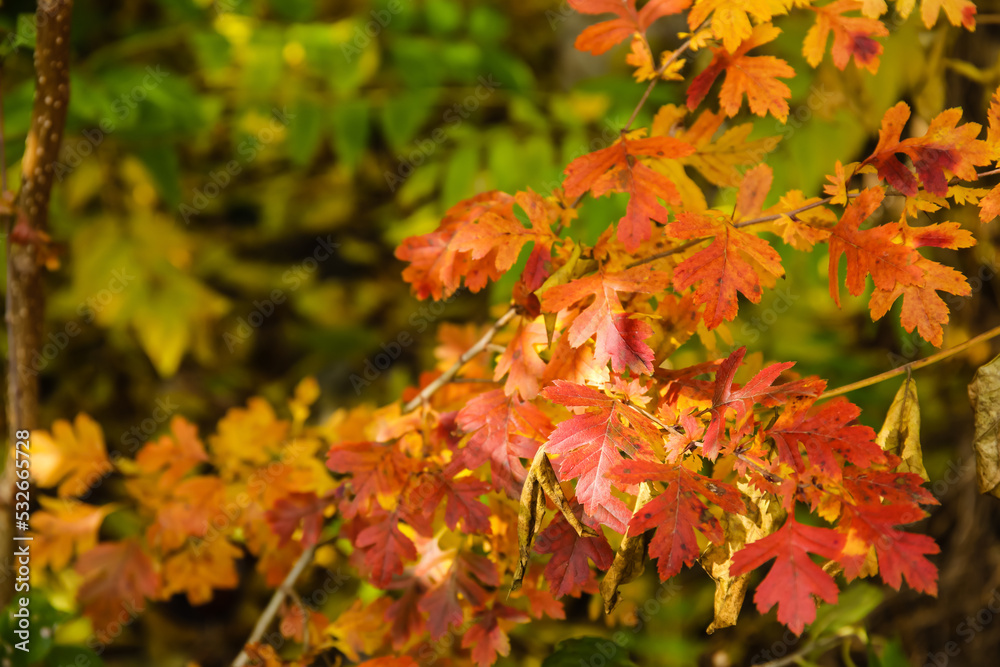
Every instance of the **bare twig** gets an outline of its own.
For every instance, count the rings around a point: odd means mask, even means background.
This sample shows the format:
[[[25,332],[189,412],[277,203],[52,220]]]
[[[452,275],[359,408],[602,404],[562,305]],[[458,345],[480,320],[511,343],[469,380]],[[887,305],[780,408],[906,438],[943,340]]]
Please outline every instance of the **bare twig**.
[[[870,386],[892,378],[930,365],[954,355],[977,344],[991,339],[1000,335],[1000,327],[995,327],[965,342],[948,349],[940,351],[926,358],[907,363],[889,371],[825,392],[819,396],[818,400],[826,399],[848,393],[852,391]]]
[[[282,583],[275,591],[271,599],[259,618],[239,655],[232,661],[232,667],[242,667],[248,663],[250,655],[246,652],[246,645],[258,642],[266,631],[281,605],[299,577],[306,567],[311,562],[314,552],[314,547],[308,547],[300,556]],[[308,615],[305,621],[308,625]]]
[[[446,371],[427,386],[415,397],[403,406],[403,413],[412,411],[421,405],[432,395],[451,380],[466,363],[485,349],[499,330],[511,320],[517,311],[516,307],[512,307],[503,314],[476,343],[463,353],[457,361]]]

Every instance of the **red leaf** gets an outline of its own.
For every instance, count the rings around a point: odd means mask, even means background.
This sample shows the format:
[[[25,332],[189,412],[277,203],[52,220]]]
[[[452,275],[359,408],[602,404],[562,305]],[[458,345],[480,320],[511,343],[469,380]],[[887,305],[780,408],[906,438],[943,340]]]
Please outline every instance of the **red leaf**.
[[[692,110],[700,104],[719,75],[725,72],[726,76],[720,92],[720,107],[730,117],[735,116],[741,108],[743,95],[747,95],[750,111],[762,117],[769,112],[783,123],[788,115],[788,100],[791,96],[791,90],[778,78],[792,78],[796,73],[784,60],[770,56],[746,56],[747,51],[774,40],[781,31],[767,22],[754,28],[751,36],[740,44],[734,53],[729,53],[725,47],[713,48],[714,57],[709,66],[693,79],[687,94],[687,107]]]
[[[488,212],[501,217],[512,217],[513,196],[497,191],[489,191],[461,202],[450,208],[436,231],[427,234],[409,237],[402,242],[395,252],[396,258],[411,263],[403,272],[403,279],[412,284],[413,292],[421,299],[431,296],[438,300],[455,292],[464,280],[467,287],[474,292],[481,290],[489,280],[497,280],[503,273],[497,269],[497,249],[492,250],[474,261],[471,251],[459,250],[455,237],[463,227],[471,225]]]
[[[651,238],[651,220],[667,221],[667,211],[657,202],[657,197],[675,205],[681,202],[676,188],[670,180],[643,164],[639,158],[643,156],[661,159],[682,157],[694,152],[694,147],[673,137],[657,136],[648,138],[632,139],[625,138],[611,146],[588,154],[574,160],[565,170],[564,190],[567,196],[573,198],[578,197],[589,190],[595,198],[614,192],[628,192],[630,197],[626,214],[619,223],[618,236],[629,252],[634,252],[642,242]]]
[[[557,598],[567,595],[579,596],[583,591],[596,592],[596,580],[588,561],[593,561],[600,570],[608,570],[615,556],[603,534],[596,537],[580,537],[561,513],[557,513],[554,519],[539,536],[536,541],[536,550],[541,554],[553,554],[545,569],[545,576],[551,588],[553,595]]]
[[[527,471],[520,459],[532,459],[539,445],[544,442],[553,427],[548,417],[533,404],[519,400],[516,396],[506,396],[503,390],[497,389],[482,394],[470,400],[457,415],[456,421],[465,432],[473,434],[465,448],[460,451],[445,474],[452,475],[454,469],[466,468],[473,470],[489,460],[495,489],[505,491],[513,498],[518,498]]]
[[[793,362],[776,363],[761,370],[744,386],[734,388],[733,380],[746,351],[744,346],[735,351],[719,366],[716,376],[711,408],[712,420],[706,430],[703,442],[703,456],[714,461],[720,450],[720,438],[725,425],[726,417],[729,410],[735,410],[737,422],[741,422],[752,409],[754,404],[771,398],[774,394],[771,390],[773,383],[782,372],[793,366]]]
[[[372,575],[373,582],[380,587],[385,587],[391,580],[394,575],[402,574],[404,570],[404,561],[416,559],[417,552],[413,543],[399,528],[397,512],[384,515],[381,520],[365,528],[358,534],[355,544],[358,548],[365,549],[364,560]]]
[[[312,546],[318,542],[324,518],[324,511],[333,501],[330,495],[320,498],[312,491],[305,493],[294,492],[287,496],[279,499],[275,502],[274,507],[266,512],[265,517],[273,532],[280,537],[279,546],[291,542],[294,531],[301,525],[302,529],[301,545]]]
[[[923,555],[940,553],[939,547],[930,536],[907,533],[894,528],[899,524],[911,523],[924,516],[922,511],[913,506],[869,505],[853,506],[845,503],[844,515],[841,525],[848,529],[845,556],[841,561],[845,568],[845,575],[850,579],[857,575],[858,565],[871,546],[875,547],[881,578],[889,585],[899,590],[904,575],[911,588],[933,595],[937,595],[937,568]]]
[[[899,226],[893,222],[867,230],[859,230],[860,224],[879,208],[884,198],[884,192],[880,187],[862,191],[848,206],[843,216],[831,233],[829,241],[829,280],[830,292],[835,302],[839,307],[839,264],[841,255],[847,255],[847,269],[846,284],[850,293],[856,296],[861,294],[865,287],[867,275],[871,275],[877,289],[894,290],[897,284],[914,284],[920,277],[921,272],[914,262],[914,251],[905,245],[893,243],[893,239],[899,234]]]
[[[806,36],[803,47],[803,53],[811,66],[815,67],[819,65],[823,58],[830,32],[834,35],[832,58],[836,67],[843,71],[852,55],[857,67],[866,69],[874,75],[879,67],[879,57],[883,50],[882,45],[874,40],[874,36],[888,36],[888,30],[882,22],[873,18],[843,16],[844,12],[860,10],[863,4],[855,0],[837,0],[823,7],[810,7],[817,15],[816,22],[810,29]]]
[[[586,14],[599,14],[614,13],[618,18],[602,22],[587,28],[576,39],[575,46],[578,50],[590,52],[594,55],[600,55],[637,32],[642,33],[657,19],[667,15],[679,13],[690,5],[691,0],[651,0],[640,11],[636,11],[636,0],[569,0],[570,6],[577,11]]]
[[[517,392],[524,400],[530,400],[537,396],[539,388],[539,379],[545,371],[545,364],[535,349],[537,345],[547,345],[548,339],[544,322],[540,320],[528,321],[523,316],[513,338],[498,360],[494,374],[494,380],[498,381],[506,375],[508,376],[503,389],[508,396]]]
[[[541,395],[554,402],[569,407],[597,408],[597,412],[587,412],[573,417],[559,424],[545,445],[547,452],[559,455],[554,464],[562,481],[577,479],[576,498],[582,504],[587,515],[623,534],[631,513],[624,502],[611,494],[611,480],[605,475],[624,459],[622,452],[633,458],[651,457],[651,451],[644,434],[639,429],[655,433],[656,427],[638,412],[592,388],[558,380],[553,385],[545,388]],[[622,421],[626,417],[629,425]]]
[[[797,634],[801,634],[804,626],[815,620],[816,604],[812,597],[814,595],[827,602],[834,603],[838,596],[838,588],[832,577],[810,559],[809,552],[830,559],[838,558],[844,545],[843,535],[831,529],[803,525],[795,521],[792,515],[780,530],[748,545],[733,555],[729,576],[738,576],[759,567],[771,559],[777,559],[768,574],[758,586],[754,599],[761,613],[765,613],[778,604],[777,619]]]
[[[907,196],[915,196],[918,191],[917,177],[896,156],[903,153],[912,159],[918,176],[926,191],[944,197],[948,193],[948,172],[964,180],[977,180],[976,166],[990,163],[991,152],[986,143],[976,139],[982,129],[978,123],[956,126],[961,118],[961,109],[947,109],[932,120],[924,136],[900,140],[901,133],[910,115],[909,107],[902,101],[887,111],[883,119],[875,152],[860,164],[876,166],[879,177]]]
[[[452,531],[457,528],[459,521],[463,521],[463,530],[467,533],[490,533],[489,513],[489,507],[479,500],[480,496],[488,493],[490,489],[488,484],[471,476],[453,478],[445,474],[443,475],[427,475],[423,478],[432,485],[431,491],[423,502],[426,507],[436,507],[443,497],[446,501],[445,522]]]
[[[767,434],[775,440],[780,461],[801,473],[806,471],[798,451],[801,445],[809,459],[810,467],[835,480],[840,480],[843,466],[832,456],[838,453],[844,460],[862,468],[885,463],[886,459],[884,452],[875,442],[875,431],[869,427],[855,423],[861,409],[840,397],[810,411],[814,398],[795,405],[782,413]]]
[[[471,656],[479,667],[487,667],[495,662],[498,656],[507,656],[510,651],[509,639],[504,628],[514,623],[524,623],[530,618],[518,610],[495,602],[493,607],[482,614],[479,619],[466,633],[462,639],[461,646],[465,648],[472,647]]]
[[[652,372],[653,351],[641,340],[651,334],[652,330],[617,318],[625,312],[617,292],[631,292],[654,293],[665,289],[668,283],[666,274],[651,270],[644,265],[618,273],[608,274],[601,272],[550,288],[542,294],[541,300],[543,312],[556,313],[592,296],[593,300],[573,321],[568,330],[568,343],[575,349],[596,334],[595,362],[602,366],[610,360],[617,373],[629,367],[635,372]]]
[[[160,586],[159,578],[151,560],[136,540],[130,539],[122,541],[101,543],[79,556],[75,566],[76,572],[84,579],[78,590],[77,597],[86,615],[92,619],[95,626],[106,627],[120,617],[123,609],[137,613],[144,610],[144,599],[156,597]]]
[[[648,461],[627,461],[614,470],[614,478],[626,483],[638,483],[652,481],[664,482],[667,486],[666,490],[653,498],[635,512],[628,526],[631,535],[655,529],[655,534],[649,544],[649,557],[657,558],[659,577],[664,581],[680,572],[684,565],[692,566],[699,554],[695,528],[713,542],[720,543],[725,537],[720,523],[699,496],[704,497],[727,512],[744,514],[745,509],[739,492],[729,485],[694,473],[683,467]]]
[[[762,295],[760,272],[776,278],[784,275],[779,255],[765,240],[736,228],[727,221],[689,212],[681,212],[676,220],[664,229],[667,236],[677,239],[696,239],[714,237],[710,245],[685,259],[674,272],[673,281],[675,289],[682,291],[695,284],[694,298],[697,303],[706,305],[703,315],[706,326],[712,330],[725,320],[734,320],[738,311],[738,292],[754,303],[759,303]],[[773,278],[767,277],[768,282],[773,284]]]

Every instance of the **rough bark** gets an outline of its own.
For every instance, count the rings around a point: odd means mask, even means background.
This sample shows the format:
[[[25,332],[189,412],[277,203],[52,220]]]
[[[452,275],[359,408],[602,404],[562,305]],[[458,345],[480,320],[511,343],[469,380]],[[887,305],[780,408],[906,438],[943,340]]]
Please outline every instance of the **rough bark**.
[[[36,48],[35,53],[36,87],[31,123],[22,160],[21,189],[12,211],[7,216],[7,266],[6,321],[8,338],[7,413],[9,444],[14,442],[16,430],[37,428],[38,424],[38,375],[31,362],[40,349],[44,316],[44,303],[42,287],[43,258],[54,165],[57,161],[69,100],[70,21],[73,0],[40,0],[36,13]],[[14,467],[5,463],[0,484],[0,606],[7,604],[13,595],[13,580],[11,567],[14,499]]]

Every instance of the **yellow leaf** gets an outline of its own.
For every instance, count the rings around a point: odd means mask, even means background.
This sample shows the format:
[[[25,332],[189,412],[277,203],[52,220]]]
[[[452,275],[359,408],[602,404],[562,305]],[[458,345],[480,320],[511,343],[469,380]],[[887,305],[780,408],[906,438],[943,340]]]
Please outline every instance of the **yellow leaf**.
[[[920,415],[916,384],[909,376],[898,391],[890,407],[884,424],[878,434],[876,440],[883,450],[900,457],[902,461],[898,467],[898,471],[919,474],[926,482],[928,478],[922,459],[922,452],[919,439]]]
[[[97,534],[100,526],[106,516],[116,508],[113,504],[98,506],[90,505],[69,499],[58,499],[47,496],[40,496],[39,500],[43,509],[34,513],[31,520],[36,558],[34,565],[39,568],[47,566],[54,571],[59,571],[65,568],[74,557],[91,549],[97,542]]]
[[[979,492],[1000,497],[1000,355],[978,369],[968,389],[975,420],[975,431],[974,446],[976,457]]]
[[[107,457],[103,433],[99,425],[84,413],[79,413],[72,424],[65,420],[58,420],[53,423],[51,433],[41,430],[34,433],[31,442],[31,472],[38,486],[45,488],[58,486],[57,495],[63,498],[82,495],[114,469]]]

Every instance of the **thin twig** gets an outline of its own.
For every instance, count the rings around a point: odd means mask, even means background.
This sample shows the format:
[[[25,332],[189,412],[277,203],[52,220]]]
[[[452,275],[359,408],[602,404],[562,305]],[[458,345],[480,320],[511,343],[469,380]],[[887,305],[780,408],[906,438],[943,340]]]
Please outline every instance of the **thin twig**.
[[[314,547],[309,546],[300,556],[282,583],[275,591],[271,599],[259,618],[239,655],[233,660],[232,667],[243,667],[249,660],[249,656],[246,650],[246,645],[258,642],[270,624],[287,594],[306,567],[311,562],[314,552]],[[308,616],[305,622],[308,623]]]
[[[447,370],[427,386],[415,397],[403,406],[403,413],[409,412],[420,406],[432,395],[443,386],[451,381],[461,368],[466,363],[485,349],[499,330],[510,321],[517,312],[516,307],[512,307],[502,315],[476,343],[462,354],[458,360]]]
[[[827,399],[844,394],[879,383],[905,373],[922,368],[954,355],[977,344],[991,339],[1000,335],[1000,325],[960,344],[948,349],[940,351],[926,358],[907,363],[897,368],[823,393],[817,400]]]
[[[656,71],[652,80],[622,130],[622,133],[627,132],[659,81],[661,76],[671,64],[677,60],[690,46],[695,36],[704,24],[704,22],[692,32],[691,36],[680,45],[662,64]]]

